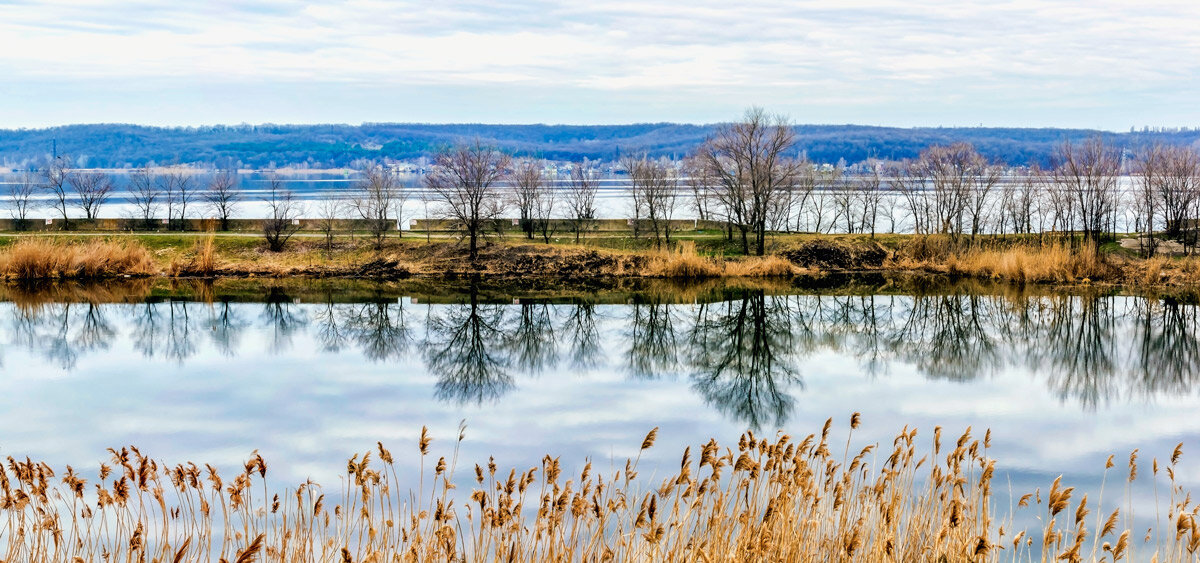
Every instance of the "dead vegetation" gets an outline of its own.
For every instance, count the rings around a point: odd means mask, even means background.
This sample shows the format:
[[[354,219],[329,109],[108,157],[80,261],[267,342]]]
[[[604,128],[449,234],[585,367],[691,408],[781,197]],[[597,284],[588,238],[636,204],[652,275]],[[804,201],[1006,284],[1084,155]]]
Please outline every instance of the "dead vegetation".
[[[1124,271],[1105,255],[1098,252],[1094,242],[1076,246],[1058,242],[1042,244],[1022,243],[1003,245],[972,245],[961,248],[941,239],[922,237],[901,248],[891,264],[897,269],[918,270],[962,276],[999,279],[1020,283],[1072,283],[1101,281],[1120,282],[1124,277]]]
[[[184,255],[173,257],[167,268],[167,274],[173,277],[211,277],[218,271],[219,263],[214,241],[215,237],[211,234],[196,242],[192,251]]]
[[[68,467],[58,472],[47,464],[9,457],[7,469],[0,467],[0,548],[6,561],[178,561],[187,560],[354,561],[863,561],[1124,560],[1191,561],[1200,546],[1197,506],[1175,480],[1182,444],[1142,479],[1155,481],[1165,474],[1170,493],[1157,533],[1134,534],[1129,505],[1097,502],[1056,478],[1045,490],[1027,491],[1006,516],[997,516],[996,461],[988,456],[990,431],[979,439],[969,430],[945,444],[937,427],[928,446],[919,444],[917,430],[903,429],[890,445],[872,444],[852,450],[849,435],[842,455],[830,436],[832,420],[820,432],[797,439],[782,433],[768,439],[746,432],[732,450],[712,441],[684,450],[676,473],[641,475],[640,453],[655,447],[657,428],[644,437],[638,455],[611,469],[585,464],[576,476],[566,474],[558,457],[545,456],[539,467],[506,469],[481,459],[464,478],[456,478],[457,452],[433,462],[431,439],[423,429],[414,453],[420,456],[420,479],[401,480],[392,452],[384,446],[349,458],[340,494],[311,481],[272,493],[266,460],[254,453],[236,473],[223,475],[212,465],[158,461],[131,447],[113,451],[93,480]],[[1126,484],[1138,479],[1137,451],[1130,456]],[[851,432],[860,425],[857,412],[850,420]],[[471,482],[469,493],[456,487]]]
[[[0,254],[0,270],[7,279],[28,281],[66,279],[94,279],[127,275],[134,276],[151,275],[155,270],[154,262],[149,252],[141,245],[135,242],[120,242],[100,240],[81,243],[64,243],[44,238],[31,238],[19,240]]]
[[[1072,244],[1063,241],[1015,240],[980,240],[975,242],[943,236],[912,236],[900,239],[891,250],[874,241],[836,238],[809,240],[779,253],[797,265],[837,271],[915,271],[953,276],[1001,280],[1016,283],[1051,283],[1064,284],[1102,282],[1135,286],[1156,285],[1173,278],[1165,272],[1188,269],[1187,260],[1149,259],[1130,259],[1098,251],[1095,242]]]
[[[684,280],[767,277],[784,279],[817,272],[914,272],[1022,283],[1080,284],[1097,283],[1135,287],[1180,287],[1200,283],[1200,256],[1139,258],[1109,251],[1097,252],[1093,243],[1075,244],[1021,239],[966,243],[939,236],[898,236],[883,242],[857,237],[810,238],[783,244],[776,254],[759,257],[702,254],[691,240],[676,241],[671,250],[618,250],[579,245],[488,243],[481,245],[473,262],[462,245],[446,241],[393,240],[377,251],[368,240],[341,239],[328,248],[321,239],[293,239],[286,251],[273,252],[238,237],[218,237],[211,234],[200,238],[188,237],[149,249],[135,237],[127,240],[38,237],[22,238],[0,251],[0,275],[12,280],[97,279],[121,276],[165,275],[169,277],[276,277],[404,279],[412,276],[434,278],[545,278],[569,282],[623,278],[662,278]]]
[[[698,255],[694,242],[688,241],[678,242],[674,250],[657,252],[651,255],[642,271],[644,276],[686,280],[695,280],[724,277],[777,277],[786,278],[794,276],[799,270],[789,261],[776,255],[760,256],[727,259],[719,257],[709,258]]]

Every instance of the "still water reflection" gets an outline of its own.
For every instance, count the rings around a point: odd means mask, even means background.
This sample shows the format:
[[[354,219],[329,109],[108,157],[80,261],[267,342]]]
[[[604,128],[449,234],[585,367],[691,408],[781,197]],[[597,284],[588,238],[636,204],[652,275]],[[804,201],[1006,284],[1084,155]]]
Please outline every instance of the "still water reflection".
[[[78,465],[100,460],[105,447],[133,443],[159,457],[235,463],[253,448],[275,461],[285,482],[334,477],[343,459],[374,444],[412,440],[423,424],[449,438],[462,418],[470,425],[463,458],[473,461],[492,455],[510,465],[535,465],[543,453],[554,453],[570,464],[631,454],[648,428],[663,427],[656,460],[672,464],[683,446],[715,438],[733,442],[745,428],[808,434],[830,416],[843,421],[859,410],[867,422],[859,441],[887,441],[901,426],[994,429],[995,457],[1013,486],[1043,486],[1062,472],[1084,489],[1099,482],[1105,456],[1137,449],[1162,457],[1179,441],[1200,457],[1197,386],[1200,376],[1199,307],[1173,300],[1114,295],[945,290],[899,295],[874,292],[727,289],[691,294],[650,292],[549,299],[517,298],[475,292],[430,298],[416,293],[347,301],[339,292],[302,296],[278,288],[263,290],[256,303],[209,296],[209,302],[142,298],[110,303],[81,300],[19,300],[0,304],[0,341],[3,345],[0,452]],[[1184,463],[1177,477],[1193,487],[1200,479],[1196,463]]]
[[[482,302],[477,292],[434,305],[413,297],[359,303],[303,302],[282,291],[268,291],[261,303],[164,300],[125,304],[55,302],[32,305],[0,304],[0,312],[8,321],[1,334],[9,354],[30,354],[36,361],[6,368],[37,372],[51,366],[66,371],[89,371],[89,357],[128,346],[139,358],[169,360],[179,365],[209,354],[251,361],[288,354],[299,339],[330,356],[324,361],[340,370],[364,363],[388,363],[419,358],[422,369],[437,380],[431,396],[440,401],[459,404],[497,402],[523,382],[534,387],[542,374],[615,369],[633,380],[676,379],[730,419],[754,429],[786,425],[804,385],[806,361],[822,353],[832,353],[854,361],[866,376],[884,376],[897,365],[911,366],[926,379],[967,383],[1015,369],[1041,378],[1048,392],[1080,409],[1093,410],[1106,403],[1152,399],[1155,395],[1190,395],[1200,377],[1199,307],[1174,301],[1103,295],[983,295],[970,292],[915,295],[768,294],[762,290],[731,290],[708,302],[677,303],[672,295],[638,295],[617,306],[587,299],[547,300],[517,299],[515,304]]]

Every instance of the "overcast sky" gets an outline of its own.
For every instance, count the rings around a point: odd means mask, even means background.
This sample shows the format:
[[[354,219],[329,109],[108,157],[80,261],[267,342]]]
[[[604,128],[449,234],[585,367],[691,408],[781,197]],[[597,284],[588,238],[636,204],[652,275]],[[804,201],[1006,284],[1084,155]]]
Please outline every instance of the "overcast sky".
[[[1069,126],[1124,130],[1136,125],[1200,126],[1200,0],[903,1],[721,1],[595,0],[575,2],[452,0],[407,3],[361,0],[226,2],[0,0],[0,128],[33,127],[71,123],[122,122],[162,125],[233,123],[358,123],[366,121],[532,123],[718,122],[738,117],[751,103],[789,115],[795,122],[899,125]]]

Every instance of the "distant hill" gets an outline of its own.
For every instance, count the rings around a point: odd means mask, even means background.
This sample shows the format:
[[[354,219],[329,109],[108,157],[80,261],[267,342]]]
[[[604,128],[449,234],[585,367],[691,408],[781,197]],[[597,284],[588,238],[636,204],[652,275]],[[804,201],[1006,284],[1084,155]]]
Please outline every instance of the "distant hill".
[[[665,123],[593,126],[567,125],[412,124],[372,123],[360,125],[247,125],[191,127],[153,127],[118,124],[73,125],[41,129],[0,130],[0,167],[23,168],[39,166],[49,158],[56,142],[58,153],[73,156],[82,167],[117,167],[180,163],[259,168],[305,164],[311,167],[344,167],[359,159],[412,159],[433,154],[440,148],[476,138],[510,152],[558,160],[613,159],[623,153],[645,151],[656,156],[684,157],[713,132],[716,126]],[[798,125],[799,148],[816,162],[858,162],[870,157],[897,159],[914,157],[926,146],[961,141],[973,143],[987,158],[1011,164],[1046,163],[1055,147],[1065,139],[1077,140],[1101,133],[1118,146],[1132,148],[1155,141],[1200,147],[1200,130],[1112,133],[1075,129],[1033,128],[899,128],[850,125]]]

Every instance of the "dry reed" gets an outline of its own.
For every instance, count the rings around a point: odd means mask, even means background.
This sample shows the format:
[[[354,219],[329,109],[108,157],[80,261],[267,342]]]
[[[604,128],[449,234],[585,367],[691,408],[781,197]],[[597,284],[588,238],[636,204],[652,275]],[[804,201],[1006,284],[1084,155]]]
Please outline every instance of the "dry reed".
[[[693,241],[679,241],[673,251],[659,252],[651,255],[643,271],[644,276],[677,279],[695,280],[722,277],[789,277],[795,275],[795,267],[787,260],[778,256],[748,257],[737,260],[729,260],[713,259],[700,256]]]
[[[745,259],[725,262],[724,267],[724,275],[732,277],[792,277],[796,272],[794,265],[786,259],[776,255],[770,255],[759,257],[750,257]]]
[[[186,276],[212,276],[216,271],[219,265],[215,245],[215,235],[210,233],[195,243],[193,250],[184,257],[174,257],[168,267],[168,274],[173,277]]]
[[[894,265],[908,269],[923,269],[955,275],[1000,279],[1022,283],[1069,283],[1117,278],[1120,270],[1108,262],[1092,243],[1074,247],[1062,243],[983,246],[976,245],[960,249],[935,237],[923,237],[917,239],[905,249],[904,256],[896,260]]]
[[[650,256],[642,274],[651,277],[661,277],[677,279],[702,279],[722,276],[722,267],[710,259],[702,257],[697,254],[694,242],[690,241],[682,241],[677,244],[675,249],[656,253]]]
[[[124,275],[150,275],[154,270],[154,263],[148,251],[136,242],[121,242],[98,240],[81,243],[62,243],[46,238],[29,238],[18,241],[0,254],[0,270],[6,278],[22,280],[74,279],[114,277]]]
[[[585,465],[578,475],[566,476],[558,458],[545,456],[539,467],[502,470],[492,461],[473,466],[474,490],[460,494],[453,484],[458,451],[433,463],[431,440],[424,429],[417,445],[422,467],[416,488],[400,481],[392,453],[383,446],[348,459],[342,493],[334,497],[311,480],[281,494],[270,494],[266,461],[254,453],[234,475],[221,476],[215,467],[159,462],[132,448],[114,450],[91,484],[68,466],[59,474],[46,464],[9,457],[7,470],[0,468],[0,547],[4,561],[181,561],[185,560],[274,561],[830,561],[944,561],[1132,559],[1150,554],[1132,551],[1141,538],[1131,535],[1126,509],[1087,517],[1102,507],[1056,480],[1048,489],[1023,496],[1017,509],[1042,522],[1040,529],[1018,531],[1012,521],[993,517],[995,461],[987,457],[990,433],[979,440],[968,430],[955,441],[942,444],[940,427],[934,431],[931,451],[919,455],[916,430],[904,429],[888,447],[870,446],[837,454],[827,422],[821,432],[796,440],[782,433],[768,440],[747,431],[733,450],[711,441],[683,452],[678,471],[664,478],[639,478],[638,456],[611,470]],[[1196,507],[1174,483],[1179,447],[1163,471],[1172,481],[1167,521],[1151,544],[1158,561],[1193,561],[1200,543]],[[653,447],[657,428],[641,443],[641,452]],[[1136,458],[1131,457],[1130,481],[1136,477]]]

